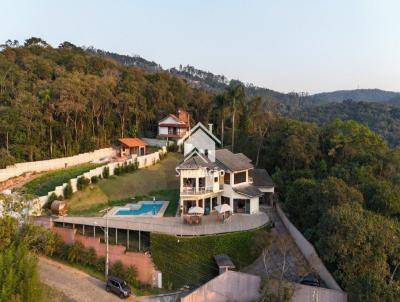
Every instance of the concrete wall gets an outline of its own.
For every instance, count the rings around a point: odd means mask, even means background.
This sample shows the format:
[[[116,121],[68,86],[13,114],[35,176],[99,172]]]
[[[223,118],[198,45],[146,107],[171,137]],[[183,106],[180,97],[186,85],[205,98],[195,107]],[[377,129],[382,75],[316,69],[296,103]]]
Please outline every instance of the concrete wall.
[[[286,216],[278,204],[276,206],[278,214],[290,234],[296,243],[302,253],[307,260],[312,269],[315,270],[328,287],[333,290],[342,291],[342,290],[325,266],[322,261],[319,257],[314,247],[290,221]],[[325,301],[324,299],[320,301]]]
[[[295,289],[292,297],[290,302],[313,302],[317,301],[326,302],[347,302],[347,295],[345,292],[341,291],[317,287],[308,286],[300,284],[295,284]]]
[[[110,176],[114,175],[114,171],[116,167],[121,166],[125,163],[133,163],[137,160],[139,168],[144,168],[155,164],[160,161],[160,155],[167,152],[166,147],[162,147],[159,151],[146,155],[142,156],[133,155],[125,161],[119,162],[115,162],[104,165],[91,170],[70,180],[71,185],[73,192],[77,192],[77,182],[79,177],[84,177],[90,180],[94,176],[101,176],[103,172],[105,167],[108,167]],[[63,192],[68,183],[68,182],[56,187],[53,191],[48,192],[47,196],[42,196],[37,198],[33,202],[35,206],[31,211],[32,215],[40,215],[40,210],[47,202],[50,196],[54,193],[58,196],[62,196],[65,194]]]
[[[126,266],[132,266],[136,267],[138,274],[138,279],[141,283],[153,285],[155,286],[157,272],[151,257],[141,253],[131,252],[127,252],[125,246],[119,245],[109,245],[109,257],[110,267],[115,262],[119,260]],[[104,243],[100,243],[100,238],[83,236],[76,233],[76,229],[72,229],[53,227],[52,230],[59,235],[64,242],[68,244],[72,244],[77,241],[81,242],[85,248],[94,248],[98,256],[106,257],[106,246]]]
[[[249,302],[259,297],[260,281],[261,281],[259,276],[252,275],[233,271],[228,271],[213,279],[181,299],[181,302],[225,302],[229,301],[234,302]]]
[[[54,159],[39,161],[18,163],[14,165],[8,167],[4,169],[0,169],[0,182],[4,181],[10,178],[14,177],[30,172],[40,172],[52,170],[59,169],[72,166],[99,160],[106,157],[111,157],[116,155],[116,151],[111,148],[105,148],[91,152],[79,154],[74,156]]]

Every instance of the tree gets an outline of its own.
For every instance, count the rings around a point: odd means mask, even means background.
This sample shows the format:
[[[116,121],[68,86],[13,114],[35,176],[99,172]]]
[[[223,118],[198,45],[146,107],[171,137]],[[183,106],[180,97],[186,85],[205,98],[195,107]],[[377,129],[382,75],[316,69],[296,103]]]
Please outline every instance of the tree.
[[[237,109],[239,104],[244,101],[245,97],[244,86],[241,84],[233,84],[229,85],[226,91],[227,98],[230,104],[231,108],[232,130],[232,134],[231,149],[233,153],[234,151],[235,135],[235,120],[237,113]]]

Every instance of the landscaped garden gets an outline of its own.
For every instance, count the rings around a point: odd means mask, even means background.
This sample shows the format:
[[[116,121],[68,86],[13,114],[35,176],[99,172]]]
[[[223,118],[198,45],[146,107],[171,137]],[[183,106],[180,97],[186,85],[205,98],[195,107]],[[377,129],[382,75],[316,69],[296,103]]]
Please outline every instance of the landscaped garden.
[[[198,286],[206,282],[218,274],[218,269],[214,261],[213,256],[221,254],[225,254],[229,256],[238,270],[250,264],[260,255],[265,242],[268,240],[270,235],[268,227],[260,229],[227,234],[187,238],[151,233],[150,238],[151,251],[153,260],[158,269],[163,272],[163,279],[164,287],[171,289],[179,288],[185,285],[194,286]]]
[[[53,191],[55,187],[67,182],[72,178],[74,178],[101,165],[99,164],[86,163],[86,164],[79,165],[47,173],[25,184],[24,187],[28,193],[39,196],[47,195],[48,192]]]
[[[153,196],[157,200],[165,200],[170,201],[168,208],[166,209],[165,216],[175,216],[177,210],[179,197],[179,180],[176,176],[175,168],[182,159],[181,155],[177,153],[169,153],[165,159],[155,165],[118,176],[111,176],[105,179],[101,179],[95,184],[91,184],[83,190],[75,193],[67,201],[69,215],[78,216],[102,216],[105,209],[143,200],[152,200]]]

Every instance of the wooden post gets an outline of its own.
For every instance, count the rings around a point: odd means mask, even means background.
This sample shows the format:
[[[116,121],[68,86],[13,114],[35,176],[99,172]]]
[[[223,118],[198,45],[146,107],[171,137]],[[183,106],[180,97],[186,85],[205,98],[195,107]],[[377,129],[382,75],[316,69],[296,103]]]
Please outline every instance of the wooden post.
[[[116,227],[115,230],[116,243],[117,245],[117,236],[118,230]]]
[[[94,233],[93,231],[93,236],[95,239],[96,229],[95,224],[93,227]]]
[[[85,225],[83,223],[82,227],[83,225],[82,231],[84,237],[85,234]]]

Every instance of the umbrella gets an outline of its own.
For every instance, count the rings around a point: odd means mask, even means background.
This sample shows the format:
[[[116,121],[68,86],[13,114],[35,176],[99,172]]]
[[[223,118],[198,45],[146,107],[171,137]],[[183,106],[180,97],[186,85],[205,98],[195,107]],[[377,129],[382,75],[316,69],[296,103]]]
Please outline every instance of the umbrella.
[[[192,206],[194,207],[189,208],[188,213],[191,214],[204,214],[204,209],[200,207],[196,206]]]
[[[233,210],[231,206],[227,204],[223,204],[219,205],[213,208],[219,213],[230,212],[233,212]]]

